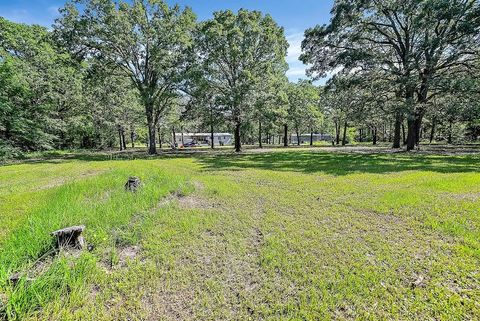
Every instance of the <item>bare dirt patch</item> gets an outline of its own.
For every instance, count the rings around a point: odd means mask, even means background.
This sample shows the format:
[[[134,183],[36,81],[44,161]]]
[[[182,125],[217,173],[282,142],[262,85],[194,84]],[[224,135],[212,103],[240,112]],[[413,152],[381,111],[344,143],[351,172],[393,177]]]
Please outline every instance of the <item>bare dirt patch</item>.
[[[217,208],[222,207],[220,203],[204,197],[199,194],[206,188],[201,182],[197,181],[193,181],[192,183],[196,191],[193,194],[185,195],[175,192],[173,196],[178,202],[180,208],[185,209],[199,209],[204,210]]]
[[[141,247],[139,246],[134,245],[132,246],[127,246],[119,249],[118,254],[118,266],[123,267],[127,266],[128,262],[130,262],[136,260],[139,256],[141,251]]]
[[[212,209],[220,207],[220,204],[207,199],[202,198],[196,194],[192,195],[190,195],[178,198],[178,202],[181,208],[186,209]]]
[[[96,299],[101,293],[101,289],[100,285],[96,284],[93,284],[90,289],[89,294],[89,295],[92,300],[96,300]]]
[[[205,187],[203,183],[199,181],[193,181],[192,183],[196,191],[202,191],[206,188]]]
[[[142,299],[142,306],[148,316],[147,320],[158,320],[158,316],[162,316],[167,320],[191,320],[194,313],[192,308],[195,297],[192,289],[172,290],[165,286],[157,292],[151,293],[147,293]],[[167,282],[163,282],[165,285]]]
[[[172,194],[167,195],[169,196],[163,197],[161,198],[157,204],[158,205],[154,208],[154,212],[155,211],[159,209],[167,206],[172,203],[175,198],[176,197]]]
[[[461,194],[455,193],[445,193],[445,196],[449,197],[456,200],[474,202],[480,200],[480,193],[459,193]]]
[[[129,263],[138,260],[144,263],[144,258],[141,257],[141,247],[136,245],[130,245],[126,246],[122,246],[115,249],[111,249],[111,252],[106,252],[101,255],[101,260],[97,263],[98,267],[108,274],[114,271],[119,269],[123,269],[127,267]]]

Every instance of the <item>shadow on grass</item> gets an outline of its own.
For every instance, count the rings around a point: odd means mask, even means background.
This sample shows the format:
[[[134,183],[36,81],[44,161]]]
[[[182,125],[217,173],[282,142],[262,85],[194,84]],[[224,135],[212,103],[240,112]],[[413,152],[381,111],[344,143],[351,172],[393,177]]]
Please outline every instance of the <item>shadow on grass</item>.
[[[297,151],[295,152],[283,152],[237,155],[219,155],[200,158],[199,160],[207,171],[253,169],[262,169],[278,171],[294,171],[308,173],[322,172],[333,175],[346,175],[352,173],[382,173],[415,170],[438,172],[443,173],[480,172],[480,158],[474,155],[458,156],[448,156],[426,155],[399,153],[391,154],[366,154],[346,153]]]
[[[164,150],[160,151],[158,155],[147,155],[144,149],[133,149],[122,152],[105,152],[80,151],[65,153],[50,153],[38,158],[19,161],[4,165],[49,163],[54,164],[64,163],[70,161],[80,161],[89,162],[102,161],[149,160],[172,158],[191,158],[196,160],[202,165],[204,170],[208,171],[254,169],[262,169],[278,171],[292,171],[308,173],[322,172],[333,175],[346,175],[352,173],[382,173],[413,170],[418,170],[445,173],[480,172],[480,156],[475,149],[473,153],[460,155],[441,154],[447,152],[456,151],[452,148],[431,149],[430,154],[420,153],[390,152],[385,149],[371,150],[367,149],[361,150],[337,148],[332,150],[321,148],[292,148],[288,150],[259,150],[238,154],[229,149],[211,151],[207,149]]]

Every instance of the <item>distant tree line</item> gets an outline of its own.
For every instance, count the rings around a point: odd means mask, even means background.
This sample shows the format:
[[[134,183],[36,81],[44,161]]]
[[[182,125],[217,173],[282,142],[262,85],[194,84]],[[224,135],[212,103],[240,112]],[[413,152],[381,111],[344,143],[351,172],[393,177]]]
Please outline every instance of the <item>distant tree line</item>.
[[[51,30],[40,26],[15,23],[0,17],[0,158],[16,157],[26,152],[53,149],[96,149],[133,147],[146,144],[149,154],[156,154],[158,147],[176,147],[175,132],[234,132],[235,150],[240,151],[243,144],[270,144],[289,145],[293,134],[300,145],[300,135],[307,133],[312,137],[308,143],[313,144],[313,133],[329,134],[333,144],[388,141],[396,148],[405,145],[410,150],[422,140],[431,142],[441,140],[453,143],[479,140],[480,132],[480,51],[480,1],[464,0],[416,0],[412,1],[336,0],[332,12],[333,16],[329,25],[315,27],[306,31],[301,59],[308,65],[311,79],[290,83],[285,75],[288,68],[285,59],[288,47],[283,29],[269,15],[242,9],[235,13],[228,10],[215,12],[211,19],[199,22],[191,9],[156,0],[135,0],[129,3],[100,0],[78,0],[66,3]],[[312,84],[328,73],[335,73],[324,87]]]

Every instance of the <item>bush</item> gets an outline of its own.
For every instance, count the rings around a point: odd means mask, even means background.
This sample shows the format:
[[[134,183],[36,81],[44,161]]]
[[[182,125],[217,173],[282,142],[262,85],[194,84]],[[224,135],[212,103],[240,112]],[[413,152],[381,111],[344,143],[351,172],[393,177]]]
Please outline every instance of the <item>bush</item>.
[[[0,163],[4,162],[10,159],[19,158],[23,157],[24,156],[23,152],[19,149],[13,146],[7,142],[2,140],[0,140]]]

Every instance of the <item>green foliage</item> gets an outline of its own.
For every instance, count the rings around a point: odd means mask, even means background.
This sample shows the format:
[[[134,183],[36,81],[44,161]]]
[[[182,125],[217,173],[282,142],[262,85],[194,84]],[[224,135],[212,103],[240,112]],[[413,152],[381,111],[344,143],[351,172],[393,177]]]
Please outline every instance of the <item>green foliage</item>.
[[[308,66],[313,80],[333,72],[327,91],[321,93],[305,80],[298,85],[287,85],[285,56],[288,45],[282,28],[268,14],[242,9],[235,13],[228,10],[215,12],[212,19],[197,23],[193,10],[159,0],[135,0],[127,3],[110,0],[73,0],[63,7],[52,31],[40,26],[14,23],[0,17],[0,159],[18,157],[27,152],[72,148],[123,149],[137,138],[141,144],[146,143],[150,154],[156,153],[156,137],[168,137],[173,130],[200,132],[222,131],[235,133],[235,149],[240,151],[242,143],[268,142],[274,136],[284,136],[285,131],[330,132],[339,141],[349,127],[358,129],[356,136],[376,143],[377,139],[393,140],[395,147],[400,147],[401,135],[405,130],[407,149],[411,149],[430,133],[433,139],[459,143],[478,140],[480,69],[478,50],[480,25],[478,1],[403,1],[335,0],[331,24],[306,30],[302,59]]]
[[[306,31],[306,37],[302,44],[304,51],[301,58],[304,62],[310,64],[309,74],[316,78],[324,76],[327,72],[340,69],[343,74],[357,73],[363,75],[373,71],[377,77],[385,79],[394,87],[393,92],[397,98],[402,98],[404,113],[396,109],[391,112],[396,116],[397,128],[406,116],[408,130],[407,149],[411,149],[418,143],[421,124],[426,112],[426,107],[433,97],[444,93],[445,89],[442,83],[447,83],[454,79],[459,80],[468,75],[472,69],[478,73],[478,48],[480,29],[480,3],[476,1],[418,1],[389,0],[391,1],[336,0],[332,12],[333,16],[329,25],[317,26]]]
[[[283,28],[279,27],[269,14],[265,16],[260,12],[241,9],[236,14],[229,10],[214,12],[214,18],[202,23],[199,28],[198,39],[199,55],[203,60],[203,64],[206,71],[209,86],[213,89],[217,97],[217,101],[225,106],[226,112],[235,127],[235,142],[237,151],[241,150],[240,135],[240,129],[243,123],[251,117],[253,102],[255,101],[254,92],[256,86],[263,81],[270,78],[272,74],[277,74],[279,70],[285,70],[285,58],[288,45],[284,35]]]
[[[185,69],[189,66],[186,62],[192,45],[192,35],[196,18],[192,11],[188,8],[182,10],[178,5],[170,7],[163,1],[137,0],[130,4],[124,2],[117,4],[111,1],[92,0],[83,2],[84,6],[68,3],[62,11],[62,18],[57,21],[55,33],[63,45],[75,56],[83,58],[91,56],[98,61],[103,71],[111,75],[123,76],[131,81],[131,85],[136,88],[144,108],[149,130],[150,145],[149,152],[155,154],[156,128],[160,119],[169,109],[178,97],[178,87],[184,77]]]
[[[299,81],[298,85],[292,82],[289,86],[288,93],[288,119],[292,124],[297,134],[299,134],[303,131],[314,132],[321,124],[323,116],[319,108],[320,102],[319,89],[310,82],[308,81]]]
[[[5,140],[4,144],[25,151],[51,148],[55,146],[56,133],[63,129],[60,116],[57,109],[57,101],[61,94],[59,91],[72,80],[71,71],[68,67],[61,67],[68,58],[56,52],[48,37],[47,29],[37,26],[30,26],[12,23],[0,17],[0,35],[2,50],[0,54],[0,83],[2,90],[0,94],[0,139]],[[70,73],[63,78],[59,78],[66,73]]]

